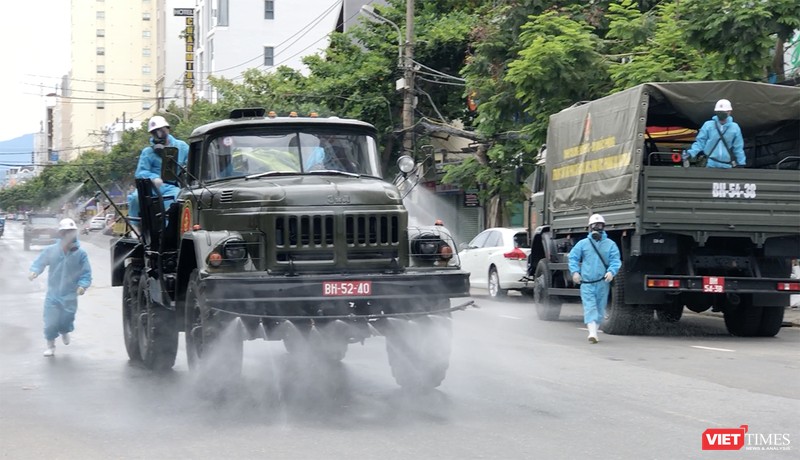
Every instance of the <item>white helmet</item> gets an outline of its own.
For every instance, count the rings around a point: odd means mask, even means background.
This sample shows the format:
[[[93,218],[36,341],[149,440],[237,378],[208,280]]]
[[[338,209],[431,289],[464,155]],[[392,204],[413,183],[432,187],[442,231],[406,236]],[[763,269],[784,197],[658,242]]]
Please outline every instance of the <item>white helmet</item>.
[[[716,103],[714,111],[716,112],[727,111],[732,111],[732,106],[730,101],[726,99],[721,99]]]
[[[598,214],[593,214],[589,219],[588,225],[590,226],[594,224],[599,223],[605,224],[605,221],[602,215]]]
[[[70,230],[76,230],[78,229],[76,224],[74,220],[69,218],[65,218],[65,219],[60,220],[58,229],[59,231]]]
[[[149,119],[148,125],[148,132],[151,132],[155,130],[160,128],[165,127],[169,128],[170,127],[165,118],[161,116],[154,116]]]

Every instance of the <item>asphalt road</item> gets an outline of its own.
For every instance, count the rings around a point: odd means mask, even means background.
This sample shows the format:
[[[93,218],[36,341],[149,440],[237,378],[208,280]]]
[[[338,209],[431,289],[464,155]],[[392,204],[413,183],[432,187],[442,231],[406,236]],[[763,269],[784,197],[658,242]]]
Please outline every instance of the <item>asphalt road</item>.
[[[602,335],[600,344],[588,345],[578,306],[565,306],[561,321],[549,323],[536,320],[531,305],[522,297],[511,297],[500,303],[476,296],[480,308],[454,314],[454,351],[447,379],[437,391],[418,395],[400,390],[391,378],[382,337],[352,347],[341,365],[322,366],[290,360],[281,343],[257,341],[245,343],[244,380],[221,395],[204,391],[207,384],[188,372],[182,344],[175,370],[158,376],[128,363],[121,335],[120,288],[110,288],[108,238],[95,234],[83,238],[94,268],[95,284],[81,299],[72,345],[58,344],[55,358],[42,358],[41,313],[46,283],[44,276],[30,283],[24,276],[37,251],[23,252],[20,225],[11,222],[0,245],[0,458],[169,458],[436,459],[559,459],[800,458],[800,329],[787,327],[775,338],[744,339],[729,337],[720,318],[688,315],[679,324],[653,329],[652,335],[629,337]],[[737,427],[748,424],[750,433],[789,434],[789,451],[702,452],[701,435],[708,428]]]

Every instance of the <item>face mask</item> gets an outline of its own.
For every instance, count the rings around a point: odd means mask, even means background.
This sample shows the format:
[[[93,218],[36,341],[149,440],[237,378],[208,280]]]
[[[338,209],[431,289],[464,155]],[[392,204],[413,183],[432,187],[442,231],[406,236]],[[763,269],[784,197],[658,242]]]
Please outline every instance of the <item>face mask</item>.
[[[594,240],[599,241],[602,237],[602,232],[604,228],[605,227],[601,224],[593,224],[590,228],[591,232],[591,236]]]
[[[168,131],[164,128],[160,128],[151,133],[153,137],[153,142],[157,145],[162,144],[162,149],[164,144],[166,144],[168,137]]]
[[[724,121],[728,118],[729,114],[726,112],[716,112],[716,114],[718,118],[720,121]]]
[[[77,239],[77,231],[72,230],[74,231],[65,231],[61,233],[61,238],[63,243],[65,244],[69,244],[73,243],[78,240]]]

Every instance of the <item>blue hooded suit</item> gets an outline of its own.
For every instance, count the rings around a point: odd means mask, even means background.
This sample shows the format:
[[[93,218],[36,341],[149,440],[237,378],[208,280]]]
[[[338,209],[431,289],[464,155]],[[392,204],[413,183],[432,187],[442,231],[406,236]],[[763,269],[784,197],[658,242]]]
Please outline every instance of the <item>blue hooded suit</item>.
[[[706,167],[711,168],[732,168],[731,162],[735,160],[738,165],[744,166],[747,162],[743,147],[744,143],[742,133],[738,124],[733,121],[733,116],[729,116],[725,124],[719,124],[719,118],[715,115],[712,119],[704,123],[697,135],[695,141],[687,152],[693,159],[702,151],[708,156]],[[732,158],[720,137],[721,131],[723,140],[731,150],[734,158]],[[715,126],[719,126],[719,132]]]
[[[143,149],[140,155],[135,175],[136,179],[152,179],[161,177],[162,159],[153,147],[155,145],[151,137],[149,146]],[[187,143],[177,139],[169,133],[167,147],[174,147],[178,149],[178,162],[181,166],[185,166],[188,159],[189,147]],[[140,211],[138,193],[135,191],[128,195],[127,199],[128,203],[128,217],[139,217]],[[179,187],[168,183],[164,183],[159,190],[164,199],[166,204],[168,197],[176,197],[180,191]]]
[[[74,320],[77,309],[77,291],[79,287],[87,288],[91,285],[92,277],[88,255],[76,240],[65,250],[60,241],[45,248],[31,265],[30,271],[39,275],[49,266],[48,277],[48,287],[45,300],[43,317],[44,321],[44,333],[46,340],[54,340],[60,334],[72,332],[74,328]]]
[[[571,250],[568,257],[570,274],[577,272],[581,275],[580,293],[584,311],[584,324],[595,322],[599,324],[603,321],[608,300],[610,283],[604,280],[605,273],[609,272],[615,277],[621,266],[621,259],[620,252],[615,242],[607,237],[606,233],[602,230],[600,241],[594,241],[590,235],[578,242]],[[600,255],[605,259],[605,263],[601,260]],[[597,252],[592,246],[596,246]]]

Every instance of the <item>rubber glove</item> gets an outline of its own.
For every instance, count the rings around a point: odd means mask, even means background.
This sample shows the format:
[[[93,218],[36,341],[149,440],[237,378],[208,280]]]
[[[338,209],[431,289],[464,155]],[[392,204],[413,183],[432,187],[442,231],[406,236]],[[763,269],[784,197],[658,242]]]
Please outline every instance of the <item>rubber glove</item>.
[[[610,272],[606,272],[605,276],[604,277],[605,281],[609,283],[612,282],[613,278],[613,276]]]
[[[82,295],[86,292],[86,288],[82,287],[78,287],[77,289],[77,293],[78,295]]]
[[[580,284],[582,279],[580,274],[578,272],[574,272],[576,273],[573,273],[572,278],[574,284]]]
[[[159,177],[151,179],[153,186],[160,189],[163,184],[163,180]]]
[[[33,280],[38,277],[38,274],[34,272],[30,272],[28,276],[28,279],[32,281]]]

